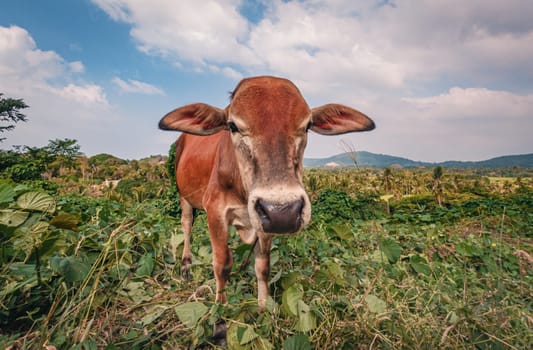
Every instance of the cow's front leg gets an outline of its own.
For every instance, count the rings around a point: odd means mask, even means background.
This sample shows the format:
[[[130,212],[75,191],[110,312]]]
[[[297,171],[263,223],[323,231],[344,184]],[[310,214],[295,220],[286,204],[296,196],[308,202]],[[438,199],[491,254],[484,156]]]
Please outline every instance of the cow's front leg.
[[[216,301],[222,303],[226,303],[227,300],[225,292],[227,282],[231,272],[233,261],[232,255],[228,245],[228,228],[224,221],[217,218],[208,218],[208,225],[212,247],[213,267],[216,283]]]
[[[258,238],[257,243],[254,248],[255,262],[255,270],[258,282],[258,303],[260,310],[265,308],[267,299],[269,295],[269,291],[268,282],[270,271],[270,253],[272,240],[271,236],[264,237],[263,235]]]
[[[225,221],[218,218],[209,217],[208,213],[208,225],[212,247],[213,267],[216,283],[216,301],[223,304],[227,302],[226,292],[225,291],[227,282],[229,279],[233,262],[231,251],[228,247],[228,229]],[[213,339],[215,344],[223,346],[226,344],[226,334],[227,328],[224,320],[220,319],[215,323],[213,333]]]

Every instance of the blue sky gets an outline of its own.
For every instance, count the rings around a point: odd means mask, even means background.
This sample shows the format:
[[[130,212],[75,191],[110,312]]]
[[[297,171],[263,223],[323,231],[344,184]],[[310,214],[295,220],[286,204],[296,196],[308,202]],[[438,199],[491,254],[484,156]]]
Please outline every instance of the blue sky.
[[[461,160],[479,160],[501,155],[533,153],[533,2],[517,0],[427,1],[402,0],[392,1],[375,0],[250,1],[228,0],[211,1],[131,0],[58,0],[40,1],[3,1],[0,16],[0,92],[9,97],[22,98],[31,108],[25,110],[29,120],[4,136],[8,138],[0,146],[6,150],[13,145],[43,146],[55,138],[77,138],[85,154],[110,153],[130,160],[157,154],[165,154],[178,133],[159,131],[156,124],[164,114],[178,106],[193,102],[204,102],[220,107],[228,104],[228,94],[242,77],[267,74],[287,77],[298,85],[311,106],[332,102],[344,103],[369,115],[376,121],[377,129],[372,132],[331,137],[312,135],[306,151],[306,157],[324,157],[342,152],[341,140],[351,143],[359,150],[396,155],[424,161]]]

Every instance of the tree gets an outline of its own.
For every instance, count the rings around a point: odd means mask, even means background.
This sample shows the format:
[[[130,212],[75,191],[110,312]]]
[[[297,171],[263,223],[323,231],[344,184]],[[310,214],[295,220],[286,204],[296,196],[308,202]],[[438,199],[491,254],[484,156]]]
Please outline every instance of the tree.
[[[78,157],[82,155],[80,151],[80,145],[77,144],[77,140],[73,139],[57,139],[53,140],[49,140],[49,144],[45,148],[51,158],[48,168],[52,171],[52,176],[63,175],[64,169],[70,169],[75,168],[78,164]]]
[[[0,132],[10,131],[15,128],[15,124],[21,121],[25,122],[27,119],[25,115],[19,111],[23,109],[28,108],[28,104],[27,106],[22,99],[2,98],[3,94],[0,92],[0,121],[2,125],[0,125]],[[6,138],[0,138],[1,143]],[[5,122],[8,125],[3,125]]]
[[[32,180],[41,178],[41,175],[49,179],[56,176],[63,176],[66,170],[78,167],[78,159],[82,154],[76,140],[71,139],[57,140],[49,140],[49,144],[44,147],[16,146],[13,151],[0,151],[0,174],[8,177],[16,181]]]
[[[17,182],[31,180],[37,180],[41,178],[41,174],[46,170],[46,165],[50,159],[48,153],[42,148],[34,148],[26,146],[19,146],[13,151],[0,151],[0,175],[3,177],[9,178]]]

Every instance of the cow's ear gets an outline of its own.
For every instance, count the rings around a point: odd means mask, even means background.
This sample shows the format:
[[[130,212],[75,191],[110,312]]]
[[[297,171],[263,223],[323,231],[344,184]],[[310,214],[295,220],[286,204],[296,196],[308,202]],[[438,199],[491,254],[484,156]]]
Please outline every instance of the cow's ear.
[[[326,104],[312,109],[312,123],[311,130],[320,134],[329,135],[334,135],[359,131],[368,131],[375,128],[374,122],[368,117],[362,113],[356,110],[346,106],[338,104]]]
[[[180,107],[165,115],[159,122],[159,128],[163,130],[174,130],[199,135],[210,135],[218,132],[226,127],[226,118],[224,110],[202,103],[196,103]]]

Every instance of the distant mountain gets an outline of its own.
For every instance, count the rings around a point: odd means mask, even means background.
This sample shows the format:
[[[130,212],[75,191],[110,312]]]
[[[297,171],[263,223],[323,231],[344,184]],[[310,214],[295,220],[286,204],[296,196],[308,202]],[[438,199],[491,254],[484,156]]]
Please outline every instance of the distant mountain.
[[[437,166],[462,168],[467,167],[472,167],[479,168],[483,167],[488,168],[513,167],[515,166],[528,168],[533,166],[533,154],[515,155],[503,156],[481,161],[472,162],[472,161],[465,162],[461,161],[450,161],[435,163],[415,161],[405,158],[362,151],[357,153],[357,165],[367,167],[388,167],[392,166],[407,167],[433,167]],[[326,158],[304,158],[304,166],[309,167],[315,167],[324,166],[329,163],[335,163],[341,166],[353,166],[354,163],[351,157],[351,153],[343,153]]]
[[[474,162],[449,161],[440,163],[439,165],[447,167],[483,167],[488,168],[511,167],[517,166],[520,167],[529,168],[533,167],[533,154],[525,154],[523,155],[511,155],[498,157],[487,160]]]

